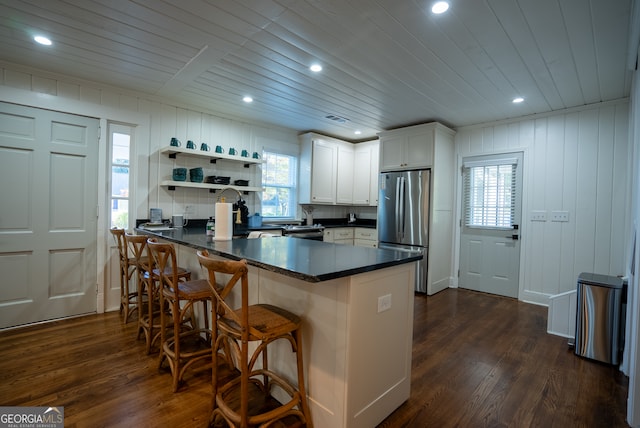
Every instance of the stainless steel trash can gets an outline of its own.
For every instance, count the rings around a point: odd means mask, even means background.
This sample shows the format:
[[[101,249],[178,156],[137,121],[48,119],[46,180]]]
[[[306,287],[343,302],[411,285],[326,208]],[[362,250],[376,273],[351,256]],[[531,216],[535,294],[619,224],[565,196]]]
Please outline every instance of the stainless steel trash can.
[[[590,273],[581,273],[578,278],[577,287],[577,310],[575,344],[575,354],[584,357],[615,365],[619,364],[621,355],[622,345],[624,341],[622,334],[624,330],[623,310],[622,306],[625,289],[623,278]]]

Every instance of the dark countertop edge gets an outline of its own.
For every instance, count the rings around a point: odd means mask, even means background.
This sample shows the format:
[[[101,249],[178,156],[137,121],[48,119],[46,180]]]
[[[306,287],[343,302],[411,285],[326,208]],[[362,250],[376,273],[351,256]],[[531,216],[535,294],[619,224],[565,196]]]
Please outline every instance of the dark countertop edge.
[[[269,271],[313,283],[342,278],[354,275],[409,263],[420,260],[423,255],[416,255],[414,256],[408,256],[405,259],[382,262],[367,266],[319,275],[310,275],[290,270],[264,263],[254,259],[244,257],[249,265]],[[227,258],[233,260],[241,260],[242,258],[230,253],[224,252],[190,243],[168,236],[148,230],[135,228],[135,231],[149,236],[154,236],[181,245],[198,250],[206,250],[211,254]],[[291,240],[296,238],[287,238]]]
[[[374,225],[370,225],[353,223],[347,224],[348,223],[342,224],[326,224],[320,223],[325,229],[338,228],[352,227],[359,228],[374,229],[377,227]]]
[[[318,219],[313,224],[319,224],[326,228],[334,228],[351,227],[376,229],[376,220],[364,219],[357,219],[355,223],[349,223],[344,219]],[[255,227],[250,227],[245,224],[241,226],[248,231],[282,230],[284,224],[294,223],[304,225],[307,223],[303,220],[301,221],[297,221],[277,223],[272,223],[265,221],[261,226]],[[207,219],[189,219],[186,228],[189,229],[205,228]],[[150,220],[148,219],[136,219],[136,228]],[[169,224],[171,219],[164,219],[165,224]]]

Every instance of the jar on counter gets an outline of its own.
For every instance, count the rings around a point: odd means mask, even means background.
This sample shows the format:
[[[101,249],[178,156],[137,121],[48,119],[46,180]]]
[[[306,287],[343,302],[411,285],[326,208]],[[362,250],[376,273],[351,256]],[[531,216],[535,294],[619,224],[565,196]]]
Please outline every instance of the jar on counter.
[[[210,217],[206,224],[206,236],[210,237],[214,237],[215,235],[215,223],[213,219],[213,217]]]

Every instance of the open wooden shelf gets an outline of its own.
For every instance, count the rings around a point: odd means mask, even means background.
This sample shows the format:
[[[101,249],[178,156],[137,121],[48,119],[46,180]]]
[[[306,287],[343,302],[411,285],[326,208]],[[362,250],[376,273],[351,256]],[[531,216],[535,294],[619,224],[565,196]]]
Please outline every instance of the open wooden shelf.
[[[250,192],[259,192],[263,190],[261,187],[238,186],[232,185],[227,185],[204,183],[200,183],[187,181],[183,181],[164,180],[159,185],[168,187],[168,190],[175,190],[176,187],[191,188],[207,189],[211,192],[214,192],[218,190],[233,189],[246,194]]]
[[[217,153],[213,151],[204,151],[196,149],[189,149],[172,146],[161,148],[159,153],[166,154],[174,160],[178,155],[183,156],[188,156],[208,159],[210,163],[215,163],[219,160],[231,161],[241,163],[247,168],[256,164],[261,164],[265,161],[261,159],[257,159],[249,157],[243,157],[239,155],[230,155],[221,153]]]

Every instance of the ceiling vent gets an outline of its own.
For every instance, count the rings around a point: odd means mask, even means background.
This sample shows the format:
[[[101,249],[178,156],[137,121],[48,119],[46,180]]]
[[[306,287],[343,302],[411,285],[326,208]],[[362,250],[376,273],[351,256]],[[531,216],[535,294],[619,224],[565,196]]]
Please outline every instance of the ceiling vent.
[[[331,114],[329,114],[325,116],[325,118],[339,123],[346,123],[350,120],[348,119],[337,115]]]

